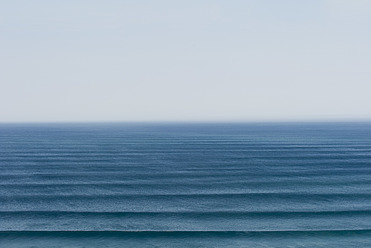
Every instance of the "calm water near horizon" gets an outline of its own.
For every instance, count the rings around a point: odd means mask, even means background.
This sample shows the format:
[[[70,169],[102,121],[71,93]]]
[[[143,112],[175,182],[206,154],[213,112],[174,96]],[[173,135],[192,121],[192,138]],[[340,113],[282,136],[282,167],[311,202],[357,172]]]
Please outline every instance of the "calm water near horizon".
[[[244,124],[136,124],[121,123],[108,124],[0,124],[0,247],[14,248],[35,247],[240,247],[371,247],[371,123],[266,123]]]

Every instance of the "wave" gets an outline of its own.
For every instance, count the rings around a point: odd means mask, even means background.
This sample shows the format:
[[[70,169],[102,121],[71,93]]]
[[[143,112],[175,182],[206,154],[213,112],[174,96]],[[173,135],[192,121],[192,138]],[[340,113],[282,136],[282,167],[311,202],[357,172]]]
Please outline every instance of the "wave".
[[[308,199],[319,200],[323,199],[327,201],[336,199],[349,200],[371,200],[371,193],[307,193],[285,192],[273,192],[263,193],[259,192],[245,193],[177,193],[158,193],[152,194],[144,192],[145,193],[130,193],[124,194],[120,193],[108,194],[58,194],[52,195],[44,194],[20,195],[0,196],[0,200],[41,200],[46,199],[50,200],[59,199],[76,199],[80,200],[87,199],[136,199],[147,198],[145,199],[182,198],[190,199],[195,198],[200,198],[204,199],[209,198],[234,198],[271,199],[279,199],[283,200],[287,199],[310,200]]]
[[[196,230],[188,231],[173,231],[169,230],[161,231],[118,231],[114,230],[110,231],[26,231],[28,230],[20,231],[0,231],[0,238],[43,238],[47,237],[62,238],[127,238],[154,238],[158,237],[173,238],[184,238],[189,237],[193,238],[200,237],[205,237],[209,238],[218,237],[229,238],[244,237],[248,238],[257,237],[262,237],[266,238],[271,237],[308,237],[329,237],[333,236],[337,237],[350,236],[371,236],[371,229],[342,229],[340,230],[291,230],[269,231],[194,231]]]
[[[22,217],[66,217],[64,216],[73,217],[152,217],[174,217],[181,218],[179,217],[194,218],[210,218],[214,217],[233,218],[251,217],[252,218],[278,218],[311,217],[336,217],[349,216],[353,217],[358,216],[362,216],[371,217],[371,210],[351,210],[347,211],[341,210],[339,211],[253,211],[249,212],[241,211],[171,211],[155,211],[137,212],[133,211],[121,212],[83,211],[0,211],[0,217],[11,216],[19,218]]]

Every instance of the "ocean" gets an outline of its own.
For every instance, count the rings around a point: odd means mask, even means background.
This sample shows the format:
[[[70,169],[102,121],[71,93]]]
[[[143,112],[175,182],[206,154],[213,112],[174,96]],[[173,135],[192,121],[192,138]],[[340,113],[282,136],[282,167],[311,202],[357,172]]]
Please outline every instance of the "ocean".
[[[56,124],[0,124],[0,248],[46,247],[241,247],[371,247],[371,123],[249,123],[245,124],[209,123],[110,123],[102,124],[96,123]]]

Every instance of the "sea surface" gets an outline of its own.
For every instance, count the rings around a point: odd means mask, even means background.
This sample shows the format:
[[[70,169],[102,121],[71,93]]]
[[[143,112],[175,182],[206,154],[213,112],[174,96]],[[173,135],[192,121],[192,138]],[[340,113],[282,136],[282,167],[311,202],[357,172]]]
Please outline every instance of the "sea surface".
[[[146,124],[134,123],[94,124],[0,124],[0,247],[9,248],[42,247],[255,247],[371,247],[371,123],[306,123],[194,124],[168,123]]]

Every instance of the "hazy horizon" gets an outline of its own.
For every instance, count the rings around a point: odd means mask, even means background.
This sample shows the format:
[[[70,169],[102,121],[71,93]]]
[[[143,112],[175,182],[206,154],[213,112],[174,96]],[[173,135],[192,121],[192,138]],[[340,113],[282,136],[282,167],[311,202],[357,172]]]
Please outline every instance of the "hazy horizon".
[[[0,1],[0,44],[3,48],[0,53],[0,123],[109,122],[326,122],[371,121],[371,45],[371,32],[367,31],[371,24],[371,1],[321,0],[308,1],[238,0],[232,2],[213,0],[175,2],[167,0],[151,1],[68,1],[52,2],[44,0],[28,1]]]

